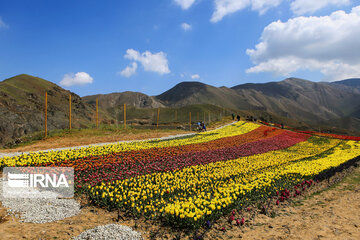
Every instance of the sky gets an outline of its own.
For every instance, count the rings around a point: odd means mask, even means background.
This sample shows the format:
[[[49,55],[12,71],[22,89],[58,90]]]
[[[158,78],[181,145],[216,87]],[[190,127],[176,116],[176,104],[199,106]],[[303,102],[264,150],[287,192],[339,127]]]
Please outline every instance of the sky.
[[[242,83],[261,83],[273,81],[280,81],[288,77],[296,77],[316,81],[334,81],[360,76],[360,0],[121,0],[14,0],[0,2],[0,79],[3,80],[19,74],[28,74],[40,77],[55,83],[82,96],[115,92],[136,91],[151,95],[157,95],[184,81],[198,81],[218,87],[223,86],[231,87]]]

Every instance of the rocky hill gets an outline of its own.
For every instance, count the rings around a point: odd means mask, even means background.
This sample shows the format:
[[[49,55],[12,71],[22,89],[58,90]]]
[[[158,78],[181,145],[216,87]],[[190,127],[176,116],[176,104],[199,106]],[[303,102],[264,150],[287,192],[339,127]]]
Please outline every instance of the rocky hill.
[[[136,92],[132,92],[128,91],[126,92],[116,93],[104,94],[100,94],[82,97],[83,101],[92,105],[96,105],[95,104],[97,98],[99,101],[99,107],[103,109],[109,109],[126,104],[138,108],[153,108],[164,107],[164,105],[158,101],[155,97],[152,97],[142,93]]]
[[[48,93],[48,130],[68,128],[69,104],[69,93],[72,97],[72,121],[74,127],[84,127],[89,125],[94,114],[91,106],[84,104],[80,97],[75,94],[63,89],[55,84],[40,78],[23,74],[5,80],[0,83],[0,145],[10,144],[18,141],[21,136],[38,131],[44,130],[45,122],[44,114],[45,92]]]
[[[213,86],[208,85],[200,82],[183,82],[178,84],[169,90],[155,97],[168,106],[177,107],[195,104],[210,104],[223,107],[234,109],[248,109],[251,107],[251,103],[250,103],[244,99],[239,98],[238,93],[232,89],[225,87],[218,88]]]

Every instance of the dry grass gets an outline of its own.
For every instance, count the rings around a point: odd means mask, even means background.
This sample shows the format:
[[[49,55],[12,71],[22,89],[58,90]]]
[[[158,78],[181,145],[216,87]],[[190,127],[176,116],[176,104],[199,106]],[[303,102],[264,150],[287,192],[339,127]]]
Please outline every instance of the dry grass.
[[[69,147],[86,145],[98,143],[113,142],[121,141],[126,140],[134,140],[143,139],[156,138],[173,135],[180,134],[188,133],[188,131],[174,130],[157,130],[121,131],[108,131],[104,130],[101,134],[90,134],[87,130],[85,133],[79,132],[75,132],[71,133],[61,136],[57,136],[51,137],[34,142],[29,145],[16,147],[11,149],[1,149],[0,152],[23,152],[43,150],[47,149]]]
[[[19,146],[16,146],[12,148],[0,149],[0,153],[9,152],[24,152],[44,150],[48,149],[70,147],[101,143],[143,139],[158,138],[173,135],[191,133],[187,130],[163,129],[156,130],[150,129],[137,129],[129,127],[126,129],[106,126],[98,129],[78,129],[57,131],[46,138],[38,140],[30,140]],[[229,123],[233,121],[229,118],[225,118],[221,121],[214,122],[208,126],[208,131]]]

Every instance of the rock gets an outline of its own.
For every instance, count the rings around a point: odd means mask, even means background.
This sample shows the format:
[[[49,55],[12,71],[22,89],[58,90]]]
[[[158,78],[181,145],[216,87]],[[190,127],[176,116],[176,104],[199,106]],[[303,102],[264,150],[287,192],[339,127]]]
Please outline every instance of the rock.
[[[116,224],[107,224],[109,225],[99,226],[94,228],[86,231],[82,233],[78,236],[72,239],[76,240],[141,240],[143,239],[140,233],[133,231],[130,227]]]

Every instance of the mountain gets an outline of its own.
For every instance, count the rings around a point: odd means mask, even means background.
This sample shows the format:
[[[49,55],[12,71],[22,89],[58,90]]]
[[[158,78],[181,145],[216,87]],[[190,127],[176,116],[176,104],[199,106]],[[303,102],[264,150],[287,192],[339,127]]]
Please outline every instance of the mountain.
[[[293,78],[289,78],[283,81],[260,84],[245,84],[236,86],[232,88],[237,91],[239,95],[257,103],[267,111],[273,112],[293,118],[297,118],[309,122],[317,121],[322,119],[326,120],[350,116],[357,108],[356,103],[360,103],[360,94],[350,93],[345,90],[332,85],[328,83],[317,83],[301,79]]]
[[[298,127],[300,122],[314,126],[322,125],[329,129],[333,126],[348,129],[354,132],[359,132],[360,104],[360,79],[349,79],[332,83],[324,82],[312,82],[307,80],[296,78],[289,78],[279,82],[259,83],[250,83],[238,85],[230,88],[226,87],[216,87],[199,82],[182,82],[162,94],[155,96],[148,96],[144,94],[131,92],[117,93],[84,97],[84,101],[90,104],[95,104],[95,99],[99,97],[99,104],[110,113],[112,117],[118,118],[120,109],[124,103],[137,108],[175,107],[176,108],[198,104],[219,106],[235,112],[240,110],[247,111],[248,114],[266,116],[266,113],[270,113],[278,119],[285,116],[284,122],[287,119],[294,119]]]
[[[296,78],[289,78],[279,82],[259,83],[256,84],[250,83],[238,85],[231,88],[223,87],[218,88],[198,82],[183,82],[178,84],[169,90],[155,97],[166,105],[176,107],[194,104],[210,104],[233,109],[253,111],[267,112],[315,125],[322,123],[331,126],[333,120],[335,127],[342,127],[354,130],[358,130],[358,119],[360,116],[360,94],[355,91],[349,91],[350,85],[353,90],[359,84],[357,79],[341,81],[336,84],[332,83],[318,82],[318,83]]]
[[[336,87],[339,87],[346,91],[353,93],[355,93],[360,94],[360,78],[351,78],[353,79],[348,79],[340,81],[333,82],[330,84]]]
[[[289,78],[280,82],[273,82],[261,84],[254,84],[250,83],[235,86],[231,88],[223,87],[218,88],[198,82],[183,82],[155,97],[168,106],[182,106],[199,103],[200,104],[211,104],[228,108],[247,110],[260,110],[269,112],[311,123],[317,122],[323,120],[336,119],[353,115],[357,116],[358,109],[355,103],[360,103],[360,94],[352,93],[328,83],[317,83],[301,79],[293,78]]]
[[[360,89],[360,78],[353,78],[351,79],[347,79],[339,81],[332,82],[331,84],[339,85],[343,85],[356,88],[359,89]]]
[[[351,78],[353,79],[348,79],[340,81],[332,82],[331,85],[348,92],[354,94],[360,94],[360,78]],[[340,122],[345,123],[342,125],[351,125],[349,126],[355,125],[358,130],[360,129],[360,101],[359,103],[358,101],[356,106],[356,101],[352,104],[355,105],[355,108],[350,115],[351,116],[357,118],[355,119],[350,119],[352,120],[344,119],[339,119]],[[350,121],[351,123],[355,122],[358,124],[349,124],[346,122]]]
[[[154,108],[163,107],[165,106],[155,98],[142,93],[137,92],[133,92],[127,91],[128,92],[116,93],[104,94],[100,94],[82,97],[83,101],[94,106],[97,98],[99,102],[99,107],[103,109],[109,109],[120,106],[124,105],[126,103],[127,105],[139,108]]]
[[[84,104],[79,96],[69,91],[63,89],[55,84],[40,78],[22,74],[5,80],[0,83],[0,145],[10,144],[19,140],[21,136],[38,131],[44,130],[45,123],[44,112],[45,92],[48,93],[48,130],[68,128],[69,102],[68,104],[69,94],[72,96],[72,120],[74,127],[83,127],[87,126],[91,123],[91,119],[93,115],[93,111],[90,106]]]
[[[129,123],[135,122],[145,124],[150,123],[150,119],[153,119],[156,114],[155,112],[150,110],[151,109],[162,107],[166,107],[154,97],[149,96],[145,94],[137,92],[132,92],[128,91],[126,92],[105,94],[101,94],[86,96],[82,98],[84,102],[94,107],[95,107],[96,103],[96,99],[98,99],[99,111],[102,111],[101,116],[107,115],[116,122],[116,120],[122,122],[123,117],[123,109],[125,103],[127,106],[127,118]]]
[[[212,86],[199,82],[183,82],[178,84],[169,90],[155,97],[168,106],[177,107],[195,104],[210,104],[227,108],[234,109],[249,109],[252,105],[245,99],[241,99],[236,91],[232,89],[225,87],[221,87],[219,88]]]
[[[137,92],[128,92],[92,95],[81,98],[77,95],[60,87],[55,84],[40,78],[22,74],[0,82],[0,146],[17,142],[24,135],[44,130],[44,104],[45,92],[48,92],[48,130],[68,128],[68,106],[69,93],[72,97],[72,121],[74,128],[94,126],[95,108],[95,101],[99,98],[99,116],[101,122],[121,122],[123,118],[123,105],[127,103],[127,120],[136,124],[150,124],[156,122],[157,116],[157,108],[161,108],[160,123],[179,122],[187,122],[189,118],[189,111],[193,113],[192,117],[193,121],[202,119],[210,114],[212,120],[226,114],[235,113],[243,116],[253,116],[257,118],[278,123],[282,122],[301,129],[321,129],[352,134],[360,134],[360,79],[349,79],[332,83],[322,82],[312,82],[307,80],[295,78],[289,78],[279,82],[241,84],[230,88],[226,87],[216,87],[199,82],[182,82],[165,92],[157,96],[150,96]]]

